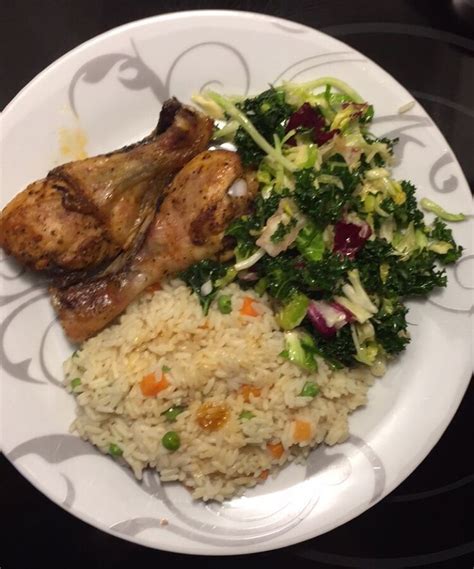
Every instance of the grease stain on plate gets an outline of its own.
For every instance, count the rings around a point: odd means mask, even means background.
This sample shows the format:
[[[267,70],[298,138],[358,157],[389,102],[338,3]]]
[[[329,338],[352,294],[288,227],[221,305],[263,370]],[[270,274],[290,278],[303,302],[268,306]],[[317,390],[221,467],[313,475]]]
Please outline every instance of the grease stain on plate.
[[[62,161],[69,161],[87,158],[88,154],[86,148],[88,141],[87,135],[83,129],[79,126],[75,127],[63,127],[58,130],[59,152],[59,159]]]

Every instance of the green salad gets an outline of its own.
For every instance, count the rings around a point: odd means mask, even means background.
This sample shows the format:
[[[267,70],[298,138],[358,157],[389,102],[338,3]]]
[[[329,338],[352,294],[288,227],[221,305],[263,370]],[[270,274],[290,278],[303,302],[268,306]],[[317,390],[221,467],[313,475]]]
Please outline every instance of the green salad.
[[[407,180],[394,180],[390,170],[397,139],[377,138],[369,130],[375,109],[347,84],[335,78],[326,77],[302,84],[286,83],[251,98],[241,99],[210,92],[196,96],[195,100],[215,121],[214,143],[232,142],[244,165],[256,170],[259,188],[252,212],[233,221],[225,233],[234,241],[234,258],[225,264],[209,259],[192,266],[180,275],[198,295],[205,313],[215,299],[224,314],[232,299],[219,300],[219,290],[234,280],[243,288],[252,288],[260,295],[267,294],[274,303],[277,321],[285,334],[286,347],[281,356],[308,370],[316,370],[316,356],[324,357],[332,366],[340,367],[366,364],[375,374],[383,373],[387,360],[405,349],[410,340],[407,328],[405,298],[425,297],[436,288],[446,286],[447,278],[443,266],[457,261],[463,252],[444,221],[461,221],[465,216],[446,212],[431,200],[423,199],[418,205],[415,186]],[[420,206],[436,214],[433,223],[426,223]]]

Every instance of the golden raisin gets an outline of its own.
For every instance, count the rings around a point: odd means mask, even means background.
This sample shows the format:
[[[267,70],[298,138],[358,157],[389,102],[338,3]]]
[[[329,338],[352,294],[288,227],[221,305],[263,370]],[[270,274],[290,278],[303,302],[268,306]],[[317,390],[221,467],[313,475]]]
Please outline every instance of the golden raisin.
[[[198,410],[196,417],[196,421],[201,428],[207,431],[217,431],[225,424],[229,417],[229,409],[227,405],[210,402],[202,404]]]

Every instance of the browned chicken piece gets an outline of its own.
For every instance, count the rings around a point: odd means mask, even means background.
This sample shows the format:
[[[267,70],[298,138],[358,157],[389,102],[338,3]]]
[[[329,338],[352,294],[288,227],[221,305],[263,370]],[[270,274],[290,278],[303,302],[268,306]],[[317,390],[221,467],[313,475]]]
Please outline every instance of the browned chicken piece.
[[[140,142],[111,153],[65,164],[54,169],[43,179],[31,184],[8,204],[0,215],[0,246],[21,263],[33,269],[47,271],[54,276],[68,275],[70,271],[90,270],[106,264],[119,255],[132,249],[144,234],[155,213],[157,204],[176,173],[193,157],[207,147],[212,133],[212,121],[191,108],[182,105],[174,98],[164,104],[157,127],[152,134]]]
[[[177,175],[172,183],[168,194],[150,227],[142,247],[128,269],[114,275],[105,276],[88,283],[74,285],[64,289],[52,289],[52,299],[61,323],[69,338],[74,341],[82,341],[99,331],[120,314],[135,297],[149,286],[186,268],[197,261],[216,255],[223,248],[224,230],[233,219],[247,212],[256,193],[258,185],[253,174],[243,170],[240,159],[236,153],[224,150],[202,152],[188,163]]]

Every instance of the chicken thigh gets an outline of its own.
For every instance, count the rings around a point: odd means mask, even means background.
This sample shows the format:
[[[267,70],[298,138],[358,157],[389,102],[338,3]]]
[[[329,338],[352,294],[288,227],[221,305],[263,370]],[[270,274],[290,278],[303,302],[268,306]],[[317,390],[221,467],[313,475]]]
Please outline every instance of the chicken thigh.
[[[123,311],[136,296],[149,286],[169,275],[173,275],[198,261],[215,255],[222,249],[225,228],[232,220],[248,211],[258,187],[253,173],[244,172],[239,157],[236,153],[224,150],[215,150],[201,153],[188,163],[175,177],[167,195],[149,228],[143,245],[127,268],[115,274],[102,277],[86,283],[81,283],[62,289],[56,288],[51,290],[53,303],[66,334],[72,341],[82,341],[99,331]]]

